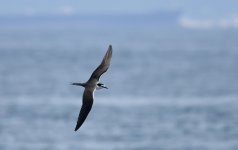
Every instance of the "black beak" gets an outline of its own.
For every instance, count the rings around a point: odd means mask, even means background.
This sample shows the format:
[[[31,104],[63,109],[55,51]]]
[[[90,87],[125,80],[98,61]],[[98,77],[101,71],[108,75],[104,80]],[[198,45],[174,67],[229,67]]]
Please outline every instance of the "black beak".
[[[109,88],[107,87],[102,85],[101,87],[107,89]]]

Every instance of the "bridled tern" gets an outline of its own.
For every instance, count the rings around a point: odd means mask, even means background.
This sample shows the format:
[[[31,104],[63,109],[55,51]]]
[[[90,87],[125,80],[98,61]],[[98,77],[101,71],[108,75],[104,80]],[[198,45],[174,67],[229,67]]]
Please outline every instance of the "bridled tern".
[[[96,90],[104,88],[108,89],[105,85],[99,82],[99,79],[102,74],[106,72],[110,65],[110,63],[112,56],[112,47],[110,44],[109,47],[100,65],[96,68],[87,82],[83,83],[72,83],[72,85],[74,85],[81,86],[85,88],[83,95],[82,102],[82,106],[80,111],[79,114],[76,127],[75,126],[75,131],[77,131],[81,126],[85,120],[89,113],[91,109],[93,104],[94,92]]]

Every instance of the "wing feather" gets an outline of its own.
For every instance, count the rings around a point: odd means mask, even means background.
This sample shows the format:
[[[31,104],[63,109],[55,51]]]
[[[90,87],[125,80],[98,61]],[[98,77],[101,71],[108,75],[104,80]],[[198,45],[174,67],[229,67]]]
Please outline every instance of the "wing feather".
[[[85,90],[83,96],[83,103],[78,117],[77,124],[75,128],[75,131],[77,131],[81,126],[84,122],[88,115],[92,107],[93,103],[93,93],[91,91],[87,90]]]
[[[110,65],[110,63],[112,56],[112,47],[110,44],[109,47],[101,63],[94,71],[91,76],[89,80],[94,79],[95,79],[99,80],[100,76],[104,73],[106,72]]]

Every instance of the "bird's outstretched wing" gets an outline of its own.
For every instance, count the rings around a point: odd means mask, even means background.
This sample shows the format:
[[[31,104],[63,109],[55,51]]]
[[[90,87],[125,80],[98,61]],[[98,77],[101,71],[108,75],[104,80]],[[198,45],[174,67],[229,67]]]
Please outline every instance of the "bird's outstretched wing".
[[[110,44],[109,47],[101,63],[94,71],[91,76],[89,80],[95,79],[99,80],[100,76],[104,73],[106,72],[110,65],[110,63],[112,56],[112,47]]]
[[[77,131],[81,126],[87,117],[92,107],[93,103],[93,92],[85,89],[84,93],[83,94],[83,103],[78,117],[77,124],[75,128],[75,131]]]

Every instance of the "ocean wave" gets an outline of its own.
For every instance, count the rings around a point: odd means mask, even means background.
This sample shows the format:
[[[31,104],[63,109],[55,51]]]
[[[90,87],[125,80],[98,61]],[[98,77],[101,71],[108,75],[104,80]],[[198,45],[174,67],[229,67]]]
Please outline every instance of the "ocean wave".
[[[181,17],[178,22],[181,27],[195,29],[217,29],[215,28],[221,29],[238,28],[238,16],[234,17],[228,18],[224,18],[219,20],[214,20],[210,19],[204,20],[195,19],[186,17]]]

